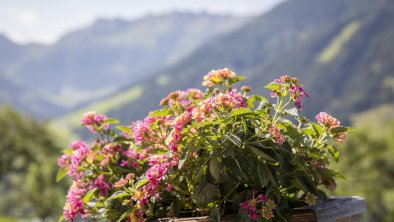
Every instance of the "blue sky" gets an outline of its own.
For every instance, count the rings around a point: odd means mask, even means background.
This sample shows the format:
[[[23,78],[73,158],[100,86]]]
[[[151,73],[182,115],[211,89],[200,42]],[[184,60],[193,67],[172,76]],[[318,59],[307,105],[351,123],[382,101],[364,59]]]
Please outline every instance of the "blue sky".
[[[114,18],[135,19],[148,14],[161,14],[176,11],[185,11],[202,12],[202,11],[219,14],[248,15],[258,15],[270,9],[284,0],[137,0],[33,0],[0,0],[0,33],[6,35],[14,41],[21,43],[35,42],[40,43],[53,43],[62,35],[68,31],[77,29],[88,25],[92,23],[98,18]]]

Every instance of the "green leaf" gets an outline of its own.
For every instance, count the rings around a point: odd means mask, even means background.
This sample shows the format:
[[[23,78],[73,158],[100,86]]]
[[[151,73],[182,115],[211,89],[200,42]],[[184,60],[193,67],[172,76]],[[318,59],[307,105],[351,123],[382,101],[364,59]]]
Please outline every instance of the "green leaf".
[[[161,120],[157,120],[155,121],[150,125],[150,129],[153,130],[157,129],[158,125],[160,121]]]
[[[85,204],[89,202],[94,194],[97,190],[97,188],[95,188],[86,193],[83,199],[83,203],[85,203]]]
[[[119,122],[119,120],[110,118],[109,118],[105,120],[104,120],[102,124],[102,125],[107,124],[118,124]]]
[[[73,149],[69,148],[62,151],[64,152],[62,153],[70,155],[73,153]]]
[[[337,149],[335,147],[331,146],[327,146],[327,149],[330,154],[334,159],[337,163],[339,159],[339,153]]]
[[[316,132],[313,130],[309,128],[305,128],[301,130],[303,134],[310,135],[316,135]]]
[[[215,186],[209,183],[205,183],[196,187],[193,193],[194,198],[196,201],[197,206],[199,206],[204,207],[210,203],[216,200],[216,199],[220,194],[220,193],[219,189]]]
[[[289,109],[285,109],[284,112],[290,115],[298,117],[299,116],[298,111],[296,108],[293,108]]]
[[[334,128],[333,128],[329,131],[332,133],[338,133],[347,132],[351,129],[347,127],[336,127]]]
[[[184,153],[180,159],[178,164],[178,168],[179,170],[182,169],[182,168],[184,164],[188,158],[190,151],[190,149]]]
[[[229,116],[232,117],[236,116],[241,115],[252,113],[254,112],[248,108],[244,108],[244,107],[242,108],[238,108],[233,110]]]
[[[209,80],[215,83],[216,84],[220,83],[223,81],[221,79],[216,77],[213,77]]]
[[[258,101],[268,101],[265,97],[258,95],[252,95],[247,99],[253,102]]]
[[[111,201],[116,199],[120,199],[124,197],[130,196],[130,194],[125,192],[126,191],[118,191],[114,193],[111,196],[105,200],[107,201]]]
[[[281,84],[280,83],[272,82],[270,83],[263,88],[265,88],[275,91],[279,91],[280,89]]]
[[[126,213],[125,211],[117,221],[118,222],[126,221],[124,219],[126,218],[129,213],[127,210]]]
[[[231,133],[227,133],[229,134],[226,134],[226,138],[231,142],[238,147],[242,147],[242,143],[241,139],[237,136]]]
[[[240,155],[236,157],[240,160],[239,162],[237,159],[230,158],[226,158],[224,161],[224,163],[228,171],[227,171],[232,180],[235,181],[240,182],[245,181],[247,180],[247,176],[243,170],[246,169],[246,164],[241,164],[240,161],[241,161],[242,163]]]
[[[276,162],[275,159],[274,159],[262,151],[257,148],[253,146],[248,145],[247,147],[255,154],[259,157],[263,159],[264,160],[272,162]]]
[[[60,168],[58,171],[56,178],[56,182],[58,182],[64,178],[67,174],[68,170],[67,168]]]
[[[307,193],[311,192],[308,187],[301,178],[295,177],[293,177],[294,181],[296,186],[301,189],[306,193]]]
[[[149,113],[149,116],[155,117],[168,116],[172,114],[170,109],[163,109],[159,110],[156,110]]]
[[[205,182],[206,181],[206,177],[204,169],[200,169],[196,174],[193,181],[195,182],[193,183],[199,183],[201,184]]]
[[[146,184],[147,182],[148,184],[148,179],[146,178],[144,178],[140,180],[136,183],[136,185],[135,189],[137,189]]]
[[[265,187],[268,184],[269,180],[269,174],[267,166],[260,161],[259,161],[257,165],[257,174],[261,187]]]
[[[201,122],[196,124],[197,129],[198,128],[201,128],[214,125],[215,123],[216,122],[208,121],[203,121]]]
[[[317,136],[319,137],[323,134],[324,130],[321,125],[317,124],[318,123],[311,122],[312,126],[315,131]]]
[[[217,183],[221,182],[221,169],[220,164],[217,158],[217,156],[213,156],[209,161],[209,169],[210,173]]]
[[[116,126],[116,128],[122,132],[129,134],[132,134],[132,131],[130,127],[124,126]]]
[[[243,80],[247,78],[244,76],[236,76],[230,79],[229,80],[230,83],[233,84],[234,84]]]
[[[58,222],[62,222],[65,221],[65,216],[63,214],[61,217],[60,215]]]

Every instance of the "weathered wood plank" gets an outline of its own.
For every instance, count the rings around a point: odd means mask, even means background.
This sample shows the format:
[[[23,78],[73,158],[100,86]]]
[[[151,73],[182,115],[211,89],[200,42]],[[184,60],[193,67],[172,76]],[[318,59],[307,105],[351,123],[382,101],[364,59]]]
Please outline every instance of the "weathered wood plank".
[[[366,211],[366,205],[364,199],[359,197],[335,197],[330,199],[326,202],[313,206],[300,208],[295,210],[291,220],[293,222],[357,222],[361,220],[362,213]],[[195,217],[193,218],[166,218],[158,220],[161,222],[209,222],[213,221],[206,217]],[[228,217],[221,220],[226,222],[235,221]]]
[[[316,220],[314,221],[323,222],[342,222],[347,221],[351,222],[355,221],[359,221],[362,213],[366,211],[366,205],[364,199],[360,197],[337,197],[333,198],[330,198],[327,202],[313,206],[309,207],[305,207],[302,209],[311,209],[315,212]],[[304,220],[292,220],[296,222],[301,221],[306,221]]]

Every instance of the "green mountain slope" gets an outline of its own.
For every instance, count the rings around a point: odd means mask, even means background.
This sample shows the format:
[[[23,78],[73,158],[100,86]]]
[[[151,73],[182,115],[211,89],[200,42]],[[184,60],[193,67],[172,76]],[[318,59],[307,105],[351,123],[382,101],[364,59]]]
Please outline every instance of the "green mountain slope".
[[[176,62],[216,36],[238,28],[250,18],[238,18],[230,16],[212,15],[204,13],[197,14],[187,13],[172,13],[165,15],[153,15],[132,21],[116,19],[108,20],[101,19],[90,26],[77,30],[66,35],[53,45],[29,47],[19,56],[6,62],[7,67],[11,67],[0,72],[0,76],[6,76],[11,85],[17,85],[21,88],[15,96],[7,91],[0,89],[0,93],[8,94],[8,103],[14,105],[24,97],[34,97],[18,110],[32,112],[37,116],[46,118],[60,115],[109,95],[130,84],[147,78],[159,70]],[[6,53],[10,55],[16,51],[10,49]],[[0,50],[7,49],[2,47],[0,38]]]
[[[141,88],[142,92],[140,97],[129,102],[106,108],[107,114],[112,117],[119,118],[125,123],[145,117],[151,109],[158,108],[159,100],[174,90],[192,87],[200,87],[203,75],[211,69],[227,67],[234,70],[238,73],[248,77],[247,84],[257,91],[264,92],[261,87],[278,76],[284,73],[296,76],[303,82],[311,97],[305,100],[305,115],[312,117],[317,113],[323,110],[338,116],[341,120],[350,120],[350,114],[360,112],[380,104],[394,102],[393,78],[394,66],[394,46],[392,42],[394,30],[394,5],[392,1],[378,0],[373,2],[366,0],[353,0],[345,1],[339,0],[327,1],[305,0],[291,0],[283,3],[271,11],[257,18],[240,29],[218,38],[214,41],[207,43],[192,54],[178,63],[159,72],[154,76],[131,86]],[[95,110],[95,104],[91,104],[88,109]]]

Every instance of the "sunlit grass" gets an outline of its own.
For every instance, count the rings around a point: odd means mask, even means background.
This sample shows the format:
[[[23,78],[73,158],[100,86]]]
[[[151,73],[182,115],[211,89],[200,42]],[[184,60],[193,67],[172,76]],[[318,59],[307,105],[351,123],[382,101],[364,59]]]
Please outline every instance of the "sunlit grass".
[[[18,218],[11,217],[5,216],[0,215],[0,222],[15,222],[19,221]]]
[[[352,115],[351,119],[353,124],[353,127],[358,129],[361,128],[365,128],[367,127],[373,129],[372,133],[373,132],[379,134],[383,133],[381,127],[382,124],[394,120],[394,104],[383,104],[364,112],[357,114]]]
[[[358,21],[354,21],[349,24],[343,28],[339,35],[334,38],[331,42],[318,56],[317,61],[322,64],[324,64],[328,63],[334,59],[341,51],[344,44],[346,44],[361,26],[361,23]]]

